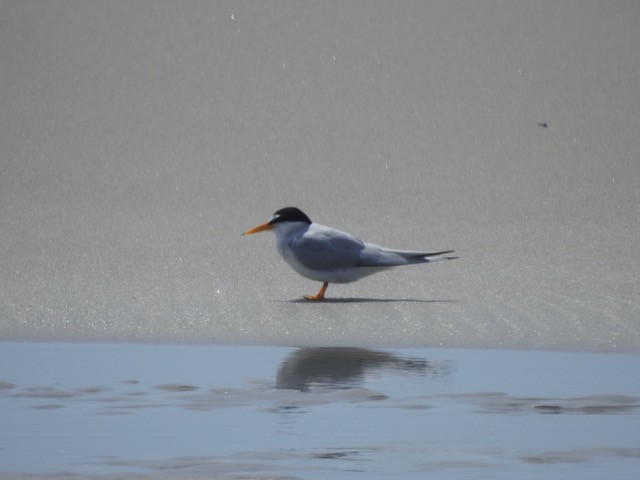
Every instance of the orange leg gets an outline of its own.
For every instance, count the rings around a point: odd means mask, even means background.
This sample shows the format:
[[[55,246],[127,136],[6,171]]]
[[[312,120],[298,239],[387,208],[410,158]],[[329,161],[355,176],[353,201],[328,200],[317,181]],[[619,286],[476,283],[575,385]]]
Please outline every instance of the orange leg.
[[[315,301],[323,300],[324,299],[324,295],[328,286],[328,282],[323,282],[322,286],[316,295],[305,295],[304,298]]]

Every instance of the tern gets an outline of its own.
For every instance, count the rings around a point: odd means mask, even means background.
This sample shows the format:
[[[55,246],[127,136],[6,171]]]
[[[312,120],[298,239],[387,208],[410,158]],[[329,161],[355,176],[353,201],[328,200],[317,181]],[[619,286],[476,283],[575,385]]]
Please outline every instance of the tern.
[[[430,253],[385,248],[374,244],[364,242],[345,232],[312,222],[308,216],[296,207],[288,207],[276,211],[269,221],[246,231],[241,235],[247,235],[269,230],[275,233],[277,250],[287,264],[303,277],[322,282],[322,286],[316,295],[304,295],[307,300],[323,300],[329,283],[350,283],[372,274],[399,266],[432,262],[458,258],[448,256],[453,250]]]

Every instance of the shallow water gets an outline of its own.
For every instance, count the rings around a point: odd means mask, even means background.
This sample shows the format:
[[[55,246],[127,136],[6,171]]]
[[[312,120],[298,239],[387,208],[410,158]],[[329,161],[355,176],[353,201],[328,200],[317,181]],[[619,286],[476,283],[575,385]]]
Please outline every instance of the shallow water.
[[[548,353],[478,350],[242,347],[210,347],[116,344],[1,343],[0,348],[0,425],[0,471],[3,477],[96,475],[177,478],[372,478],[423,478],[426,473],[442,478],[602,478],[615,472],[615,478],[636,478],[640,462],[640,389],[637,379],[640,356]]]

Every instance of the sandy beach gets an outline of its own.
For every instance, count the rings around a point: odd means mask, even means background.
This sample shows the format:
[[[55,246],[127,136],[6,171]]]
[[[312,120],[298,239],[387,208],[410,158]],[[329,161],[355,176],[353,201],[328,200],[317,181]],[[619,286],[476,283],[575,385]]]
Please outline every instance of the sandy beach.
[[[2,90],[0,216],[1,335],[3,339],[194,342],[287,345],[492,347],[640,353],[639,290],[640,227],[636,219],[640,203],[638,57],[637,5],[620,2],[406,2],[402,4],[322,2],[314,5],[247,3],[241,5],[159,2],[134,4],[59,2],[54,6],[3,2],[0,59]],[[312,306],[290,302],[318,290],[318,285],[295,274],[278,258],[269,234],[240,238],[240,234],[288,204],[302,208],[312,219],[385,246],[426,251],[455,250],[460,261],[386,272],[349,285],[329,287],[328,296],[341,303]]]
[[[219,478],[223,479],[464,478],[636,478],[639,464],[640,254],[640,89],[640,4],[619,1],[341,2],[90,2],[63,0],[55,2],[0,2],[0,426],[0,478]],[[455,250],[458,260],[387,271],[349,285],[331,285],[322,304],[301,300],[320,286],[297,275],[277,255],[271,235],[239,236],[289,204],[303,209],[313,220],[387,247],[425,251]]]

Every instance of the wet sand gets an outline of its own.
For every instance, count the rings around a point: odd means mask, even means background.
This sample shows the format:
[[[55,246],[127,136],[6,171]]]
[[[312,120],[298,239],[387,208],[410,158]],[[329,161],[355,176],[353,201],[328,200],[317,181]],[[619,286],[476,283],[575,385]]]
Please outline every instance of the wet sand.
[[[423,478],[426,474],[444,478],[602,478],[615,472],[615,479],[635,479],[640,465],[640,387],[636,379],[640,364],[639,356],[479,350],[253,347],[64,343],[5,343],[0,344],[0,421],[3,431],[0,442],[0,478],[255,478],[334,479],[351,478]]]
[[[159,1],[128,4],[64,0],[40,5],[12,1],[3,6],[0,52],[2,174],[0,178],[0,339],[214,343],[279,345],[426,346],[532,349],[640,353],[638,276],[640,252],[638,136],[640,129],[637,51],[640,4],[602,1],[373,2],[251,3],[237,4]],[[351,285],[330,285],[324,306],[295,303],[320,286],[297,275],[278,257],[271,234],[240,238],[240,234],[288,204],[301,208],[314,220],[384,246],[425,251],[454,249],[460,260],[381,273]]]

